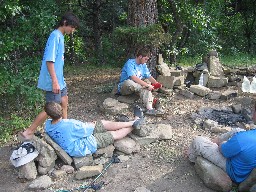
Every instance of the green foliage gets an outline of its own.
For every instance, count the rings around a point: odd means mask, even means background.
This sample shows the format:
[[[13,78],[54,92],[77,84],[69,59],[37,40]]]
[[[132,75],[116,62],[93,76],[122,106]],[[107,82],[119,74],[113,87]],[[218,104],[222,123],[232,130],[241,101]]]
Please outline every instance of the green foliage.
[[[38,59],[34,58],[26,59],[19,62],[13,63],[15,62],[7,62],[0,66],[0,90],[1,104],[0,108],[5,109],[3,110],[7,114],[15,111],[21,115],[25,111],[27,115],[35,113],[38,109],[37,104],[42,102],[42,94],[36,87],[36,86],[40,63]]]
[[[256,56],[247,54],[239,53],[238,53],[234,55],[226,55],[220,58],[221,62],[224,66],[233,67],[246,67],[256,65]]]
[[[122,44],[122,46],[127,47],[131,46],[131,45],[135,47],[139,45],[142,46],[150,46],[159,47],[164,43],[166,43],[170,41],[170,36],[164,32],[160,24],[154,24],[152,25],[145,26],[139,27],[133,27],[129,26],[123,27],[118,27],[114,30],[113,35],[113,40],[115,40],[117,44]]]
[[[0,46],[5,48],[0,50],[0,61],[11,60],[18,59],[25,56],[29,56],[32,54],[42,54],[41,50],[49,32],[55,24],[56,18],[53,14],[55,11],[56,6],[54,0],[38,1],[34,1],[32,4],[31,1],[22,1],[15,0],[11,1],[5,1],[0,4],[0,27],[1,37]]]
[[[22,118],[22,117],[17,116],[16,114],[12,114],[9,119],[5,119],[1,117],[0,118],[0,145],[5,143],[9,141],[12,137],[13,134],[20,130],[22,130],[27,127],[28,127],[30,123],[31,122],[27,120]]]

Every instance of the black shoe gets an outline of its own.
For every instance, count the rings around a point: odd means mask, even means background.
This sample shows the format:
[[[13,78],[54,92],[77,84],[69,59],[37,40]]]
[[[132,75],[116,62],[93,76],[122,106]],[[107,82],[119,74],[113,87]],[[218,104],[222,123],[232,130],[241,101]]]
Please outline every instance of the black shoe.
[[[117,116],[115,118],[116,121],[119,122],[129,122],[130,121],[128,116],[127,116],[123,114],[117,114]]]
[[[142,110],[137,104],[134,108],[134,116],[136,117],[143,118],[143,114],[144,115]]]
[[[144,118],[140,118],[136,120],[135,121],[132,126],[134,129],[140,129],[143,122],[144,122]]]

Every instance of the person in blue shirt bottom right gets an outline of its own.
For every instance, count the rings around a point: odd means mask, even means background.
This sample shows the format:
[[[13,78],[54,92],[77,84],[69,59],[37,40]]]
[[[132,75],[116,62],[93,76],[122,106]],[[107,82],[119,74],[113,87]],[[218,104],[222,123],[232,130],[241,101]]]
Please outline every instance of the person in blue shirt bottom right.
[[[140,108],[135,106],[134,111],[134,120],[125,122],[115,122],[103,120],[99,120],[96,122],[82,122],[78,120],[72,119],[63,119],[62,116],[63,111],[62,107],[59,103],[53,102],[47,102],[44,108],[47,115],[51,118],[46,121],[45,128],[45,132],[66,152],[73,157],[82,157],[88,154],[93,154],[98,148],[102,148],[107,146],[113,144],[115,140],[121,139],[128,135],[133,129],[139,129],[143,121],[143,113]]]
[[[195,137],[187,150],[187,154],[188,158],[191,162],[195,162],[197,156],[201,156],[214,164],[219,167],[223,170],[228,174],[232,181],[238,184],[244,181],[250,174],[253,169],[256,168],[256,129],[246,130],[238,128],[234,128],[229,132],[223,134],[219,136],[212,140],[206,137],[200,136]]]

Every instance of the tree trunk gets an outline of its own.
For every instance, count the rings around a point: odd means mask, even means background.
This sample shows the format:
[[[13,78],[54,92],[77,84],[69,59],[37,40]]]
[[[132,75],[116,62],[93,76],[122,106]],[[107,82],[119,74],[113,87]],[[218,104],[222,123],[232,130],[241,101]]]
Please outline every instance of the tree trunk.
[[[128,19],[127,21],[128,25],[135,27],[139,27],[146,26],[153,24],[155,24],[158,18],[157,1],[158,0],[129,0],[128,9]],[[156,68],[155,68],[157,60],[157,52],[158,52],[157,48],[153,47],[151,47],[151,57],[148,63],[147,64],[151,72],[151,75],[156,78],[157,73],[156,72]],[[131,47],[130,50],[135,51],[136,47]]]
[[[176,65],[177,61],[176,56],[177,58],[177,52],[176,54],[178,40],[179,38],[182,34],[184,26],[183,25],[182,21],[180,17],[174,0],[169,0],[170,7],[172,11],[172,15],[174,19],[175,27],[176,25],[176,30],[172,36],[172,40],[170,44],[171,51],[169,56],[170,60],[170,64],[172,64]]]

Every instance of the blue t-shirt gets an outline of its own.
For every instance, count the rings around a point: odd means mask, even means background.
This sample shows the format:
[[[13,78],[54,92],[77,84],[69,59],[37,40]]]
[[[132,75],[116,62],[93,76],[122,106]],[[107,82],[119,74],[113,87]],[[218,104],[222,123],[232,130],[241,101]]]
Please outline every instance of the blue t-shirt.
[[[85,123],[82,122],[77,120],[71,119],[63,119],[57,123],[55,124],[51,124],[52,119],[50,119],[46,121],[45,128],[46,133],[65,151],[71,156],[74,157],[82,157],[92,153],[96,152],[97,148],[97,143],[94,136],[92,135],[94,130],[94,128],[91,124]]]
[[[130,79],[130,77],[135,75],[136,76],[141,79],[146,79],[150,77],[150,72],[146,64],[147,63],[141,64],[137,64],[135,59],[129,59],[125,64],[122,70],[120,78],[120,82],[118,86],[118,90],[120,91],[121,86],[124,81]]]
[[[64,45],[64,36],[60,31],[56,29],[50,35],[47,41],[41,66],[41,68],[37,87],[43,90],[48,91],[52,91],[52,80],[49,72],[48,71],[46,61],[50,61],[54,63],[54,67],[57,79],[61,90],[66,87],[66,83],[64,79],[63,71],[64,65],[64,50],[65,52]]]
[[[221,145],[221,149],[223,156],[227,158],[226,167],[226,171],[232,180],[238,183],[240,183],[246,179],[249,175],[254,167],[255,169],[256,167],[256,130],[248,130],[250,131],[246,131],[238,132],[225,143]]]

